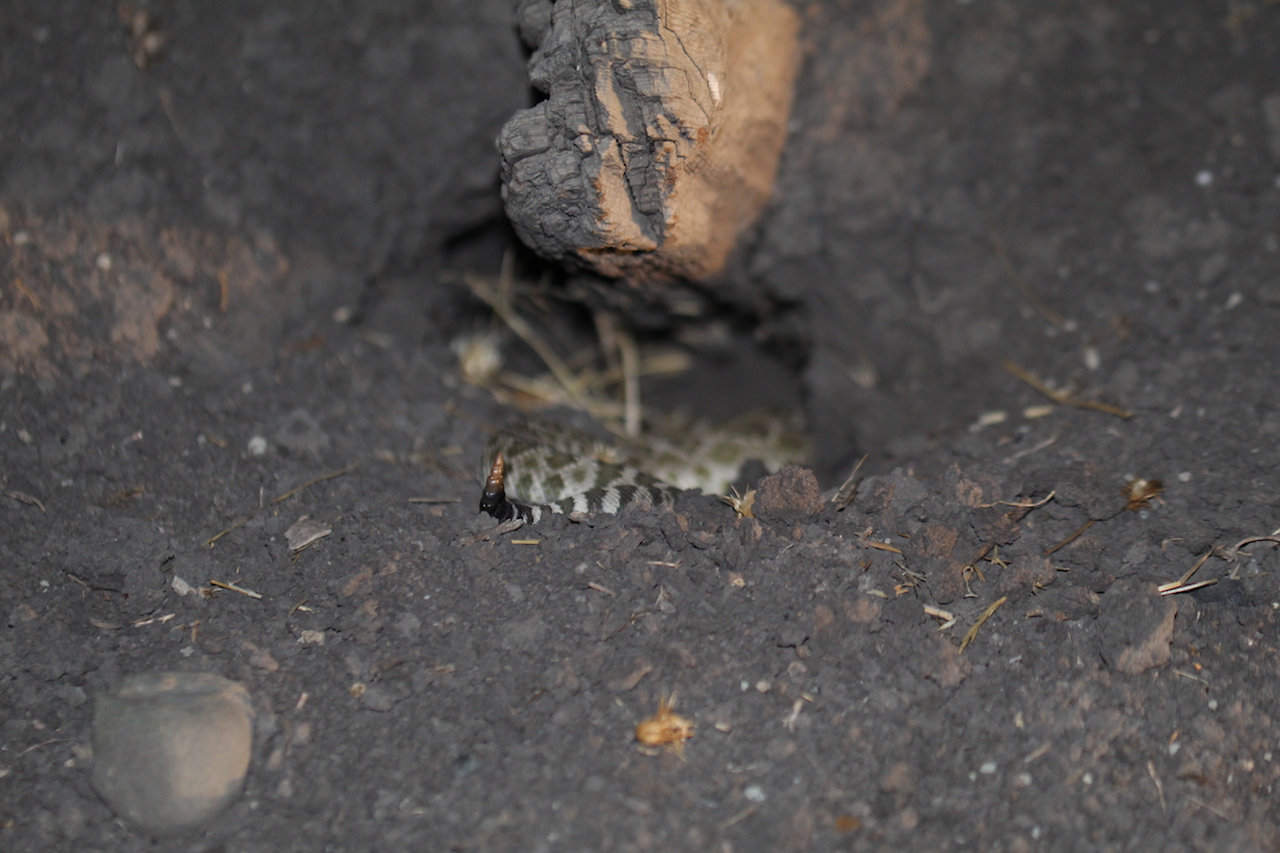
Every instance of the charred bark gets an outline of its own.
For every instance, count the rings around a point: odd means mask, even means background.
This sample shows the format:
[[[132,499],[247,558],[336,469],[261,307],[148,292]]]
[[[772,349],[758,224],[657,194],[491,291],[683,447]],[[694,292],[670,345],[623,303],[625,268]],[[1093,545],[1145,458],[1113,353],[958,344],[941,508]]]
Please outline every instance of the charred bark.
[[[499,136],[505,208],[520,237],[539,254],[607,276],[647,282],[679,278],[708,282],[722,270],[738,236],[754,222],[771,192],[784,139],[797,61],[797,15],[779,0],[523,0],[519,7],[522,34],[536,48],[530,63],[530,80],[548,99],[513,116]]]

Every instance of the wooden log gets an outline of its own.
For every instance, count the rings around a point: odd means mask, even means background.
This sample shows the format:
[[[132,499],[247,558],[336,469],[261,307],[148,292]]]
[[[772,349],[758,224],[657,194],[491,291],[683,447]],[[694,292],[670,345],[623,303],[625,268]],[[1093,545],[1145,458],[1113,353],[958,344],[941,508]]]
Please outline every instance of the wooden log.
[[[798,58],[796,14],[780,0],[522,0],[518,10],[523,35],[536,48],[530,62],[530,82],[549,97],[534,107],[517,113],[499,135],[505,207],[520,238],[541,255],[608,276],[646,283],[673,278],[710,281],[722,270],[738,236],[756,220],[772,189],[784,140]]]

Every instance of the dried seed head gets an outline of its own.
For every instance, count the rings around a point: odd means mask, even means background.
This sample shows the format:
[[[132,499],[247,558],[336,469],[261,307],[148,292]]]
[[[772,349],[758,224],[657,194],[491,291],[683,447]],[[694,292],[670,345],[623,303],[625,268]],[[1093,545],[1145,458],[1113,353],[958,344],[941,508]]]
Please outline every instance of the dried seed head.
[[[490,383],[502,368],[503,360],[499,336],[492,332],[479,332],[458,337],[452,341],[451,347],[458,360],[463,379],[471,384],[483,387]]]
[[[646,746],[657,747],[668,747],[682,758],[684,741],[693,736],[695,727],[693,722],[674,713],[675,695],[661,698],[657,713],[636,725],[635,739]]]
[[[1126,484],[1123,494],[1128,501],[1127,509],[1136,510],[1148,506],[1150,501],[1164,491],[1162,480],[1157,479],[1134,478]]]

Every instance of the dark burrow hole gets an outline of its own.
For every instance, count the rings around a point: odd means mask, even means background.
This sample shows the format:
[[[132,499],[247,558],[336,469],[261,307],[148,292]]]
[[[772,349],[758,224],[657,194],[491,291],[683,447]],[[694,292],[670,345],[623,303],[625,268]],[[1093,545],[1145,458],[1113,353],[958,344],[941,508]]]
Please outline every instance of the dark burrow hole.
[[[618,371],[618,351],[608,352],[603,344],[611,321],[634,341],[644,364],[659,370],[640,379],[642,408],[645,413],[679,413],[718,424],[754,412],[794,412],[805,410],[803,372],[807,357],[799,306],[773,302],[737,303],[712,287],[696,288],[678,283],[644,292],[631,284],[576,273],[542,259],[522,245],[505,221],[459,235],[445,246],[442,266],[434,274],[442,295],[428,310],[429,335],[448,342],[460,362],[465,342],[488,336],[499,346],[502,370],[528,378],[550,374],[546,361],[475,293],[475,282],[501,293],[505,265],[508,270],[509,304],[515,312],[573,370]],[[622,384],[614,382],[598,393],[621,402]],[[528,399],[534,415],[556,414]]]

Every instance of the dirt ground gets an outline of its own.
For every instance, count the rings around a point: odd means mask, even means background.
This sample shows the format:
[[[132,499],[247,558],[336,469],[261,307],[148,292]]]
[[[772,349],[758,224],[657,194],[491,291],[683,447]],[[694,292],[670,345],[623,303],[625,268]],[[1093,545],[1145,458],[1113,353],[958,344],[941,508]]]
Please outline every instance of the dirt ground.
[[[1265,0],[944,2],[826,0],[803,5],[805,61],[775,201],[719,292],[730,322],[685,331],[694,370],[645,392],[650,401],[701,399],[707,413],[802,398],[815,437],[818,487],[838,488],[865,454],[856,492],[823,504],[803,476],[762,483],[760,518],[741,519],[713,497],[484,538],[474,460],[511,410],[461,378],[451,342],[488,321],[457,275],[495,276],[513,241],[503,224],[493,139],[508,115],[531,101],[510,2],[155,2],[151,52],[109,3],[12,1],[0,13],[0,728],[0,850],[706,850],[1269,851],[1279,849],[1280,583],[1280,6]],[[260,712],[245,795],[202,833],[156,843],[121,827],[88,785],[93,697],[130,673],[162,669],[211,671],[247,684]],[[680,754],[638,746],[633,730],[670,693],[697,729]],[[304,516],[332,533],[295,552],[286,533]],[[535,373],[539,363],[511,344],[511,368]],[[540,328],[569,326],[551,299]]]

